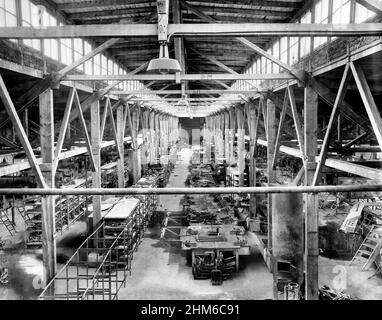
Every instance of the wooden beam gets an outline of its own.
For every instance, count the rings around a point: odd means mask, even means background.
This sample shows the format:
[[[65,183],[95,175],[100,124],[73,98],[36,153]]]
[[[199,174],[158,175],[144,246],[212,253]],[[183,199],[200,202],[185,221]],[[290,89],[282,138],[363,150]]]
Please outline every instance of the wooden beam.
[[[304,137],[302,131],[302,127],[299,114],[297,108],[294,92],[293,87],[292,89],[289,85],[287,89],[288,90],[289,100],[292,112],[295,128],[298,141],[301,153],[304,155]]]
[[[118,81],[100,90],[93,93],[86,99],[81,103],[81,108],[83,113],[84,112],[89,109],[91,105],[97,101],[98,101],[107,94],[116,86],[121,83]],[[146,69],[148,63],[146,62],[145,62],[137,68],[130,72],[129,74],[134,74]],[[69,121],[70,122],[71,122],[79,117],[79,112],[80,111],[76,110],[71,114]],[[57,133],[56,130],[60,123],[60,120],[56,126],[55,133]],[[126,98],[129,99],[130,97]]]
[[[244,135],[245,137],[244,130],[244,110],[241,109],[243,108],[236,108],[237,131],[237,151],[238,159],[237,159],[239,175],[239,187],[243,187],[244,185],[245,160],[245,144]]]
[[[382,181],[382,170],[368,167],[347,161],[338,159],[331,158],[327,158],[325,162],[325,166],[343,172],[366,178],[371,180],[378,181]],[[280,147],[280,152],[284,153],[297,158],[302,158],[301,152],[297,149],[282,145]],[[268,142],[262,139],[258,139],[258,143],[263,146],[268,147]],[[318,160],[318,155],[316,158],[316,163]]]
[[[83,135],[84,135],[86,146],[88,150],[89,158],[93,173],[97,171],[97,169],[95,161],[89,136],[86,124],[81,107],[81,106],[77,92],[75,91],[74,99],[74,103],[76,107],[79,114],[79,120]]]
[[[366,119],[356,111],[357,109],[352,106],[345,101],[344,100],[340,106],[340,112],[342,117],[345,118],[353,123],[362,127],[366,131],[370,133],[374,133],[372,127],[368,124]],[[333,106],[336,98],[336,92],[334,92],[325,85],[325,83],[320,80],[316,79],[312,77],[308,74],[306,74],[308,81],[313,87],[320,96],[328,105]]]
[[[382,13],[382,4],[380,1],[376,0],[354,0],[358,3],[363,6],[379,15],[381,15]]]
[[[248,104],[249,110],[248,114],[249,118],[248,125],[250,136],[250,151],[249,149],[250,157],[250,174],[249,181],[251,186],[255,187],[257,183],[256,164],[256,160],[257,156],[256,153],[258,133],[259,115],[259,107],[257,107],[257,111],[255,105]],[[255,194],[250,194],[250,211],[251,217],[255,217],[257,212],[257,203]]]
[[[266,103],[266,99],[263,97],[261,97],[260,100],[260,110],[262,114],[264,126],[265,135],[268,141],[268,127],[267,122],[268,124],[267,117],[267,111],[265,103]]]
[[[277,130],[276,113],[276,107],[273,101],[267,99],[267,106],[266,110],[267,114],[266,118],[267,136],[268,145],[267,150],[267,162],[268,184],[270,186],[276,182],[276,171],[272,167],[272,163],[275,151],[276,139]],[[273,244],[272,241],[272,197],[269,193],[267,207],[268,205],[268,249],[271,253],[272,251]]]
[[[169,12],[169,0],[157,0],[158,23],[158,32],[157,30],[158,37],[158,41],[161,42],[167,42],[168,40],[168,32]]]
[[[358,143],[362,140],[366,138],[366,137],[370,135],[366,132],[363,133],[350,141],[342,146],[344,147],[342,148],[349,148],[353,146],[354,144]]]
[[[0,144],[2,144],[8,147],[13,149],[18,150],[20,149],[20,146],[16,144],[4,137],[0,136]],[[27,136],[27,127],[25,127],[26,133]]]
[[[350,66],[352,71],[360,94],[363,102],[365,106],[366,110],[376,137],[380,147],[382,147],[382,119],[379,111],[367,82],[365,75],[359,63],[354,62],[350,62]]]
[[[318,37],[328,36],[329,37],[343,37],[378,36],[382,35],[382,26],[378,23],[344,24],[302,24],[280,23],[219,23],[205,24],[200,23],[196,24],[168,24],[168,34],[175,36],[189,36],[193,35],[204,36],[217,36],[227,37],[247,35],[267,36]],[[141,37],[158,36],[157,26],[154,24],[92,24],[90,25],[69,25],[39,28],[21,27],[0,27],[0,39],[49,39],[72,38],[101,37]]]
[[[37,183],[41,187],[46,187],[46,184],[40,168],[37,162],[37,160],[26,134],[11,98],[1,75],[0,76],[0,97],[6,110],[13,125],[16,131],[21,144],[26,154],[29,161],[30,166],[35,174]]]
[[[94,164],[95,169],[92,173],[92,186],[95,188],[101,188],[101,147],[100,124],[100,115],[99,100],[92,103],[90,110],[91,134],[91,139],[92,153]],[[98,227],[102,217],[101,214],[101,196],[94,195],[92,198],[93,214],[93,231]]]
[[[124,123],[125,125],[124,118],[124,106],[120,103],[117,108],[117,142],[115,143],[118,143],[117,148],[118,146],[119,157],[117,161],[118,188],[124,188],[125,186],[125,169],[124,148],[124,140],[123,142],[125,130]]]
[[[254,50],[258,53],[286,70],[293,75],[300,81],[305,84],[309,83],[312,84],[315,90],[328,104],[332,105],[334,104],[336,95],[322,83],[316,80],[311,76],[307,73],[303,71],[297,71],[288,65],[277,59],[256,45],[244,38],[241,37],[236,39]],[[361,117],[355,113],[350,105],[343,103],[341,106],[343,110],[341,114],[347,118],[358,123],[363,123],[360,121]],[[212,23],[216,20],[212,18],[205,14],[195,7],[183,1],[181,3],[203,20]]]
[[[62,150],[62,149],[69,123],[69,119],[72,108],[73,103],[74,101],[75,89],[73,86],[70,90],[67,101],[64,113],[63,120],[62,120],[58,139],[54,155],[53,173],[55,174],[58,164],[59,160],[59,156]]]
[[[181,71],[179,75],[178,76],[185,74],[187,72],[186,67],[187,69],[185,50],[184,42],[184,38],[182,37],[175,37],[174,40],[175,55],[175,59],[178,60],[179,63],[181,67]],[[182,19],[182,11],[180,6],[180,2],[176,0],[171,0],[172,8],[173,23],[181,24],[183,22]],[[181,82],[181,86],[182,90],[184,90],[188,89],[188,82],[184,80],[182,81]]]
[[[133,125],[132,118],[129,105],[126,102],[126,109],[125,111],[127,114],[128,123],[130,131],[131,136],[133,137],[134,134],[134,130]],[[136,150],[138,146],[136,145],[136,141],[134,138],[132,139],[133,143],[132,144],[133,150]]]
[[[40,95],[39,102],[40,129],[41,155],[43,163],[41,165],[43,175],[48,188],[55,188],[55,177],[53,169],[54,155],[54,117],[53,112],[54,108],[53,101],[53,91],[49,89]],[[56,235],[55,212],[55,196],[44,196],[41,198],[42,218],[42,241],[43,263],[43,275],[44,283],[48,283],[52,280],[56,273]],[[48,290],[52,290],[48,294],[54,294],[54,286]]]
[[[305,300],[318,300],[319,289],[318,282],[318,258],[319,254],[318,227],[318,194],[304,194],[305,231],[305,257],[304,261],[305,267]],[[317,151],[317,137],[318,97],[312,86],[307,86],[305,89],[304,106],[304,137],[306,161],[305,170],[305,185],[308,186],[312,184],[315,171]]]
[[[272,161],[272,166],[273,170],[276,170],[276,167],[277,159],[279,155],[279,150],[281,143],[282,130],[284,123],[284,122],[286,115],[286,111],[288,104],[288,93],[286,90],[282,109],[280,115],[279,125],[278,128],[274,153]]]
[[[118,153],[118,158],[122,160],[122,156],[120,148],[120,141],[117,133],[117,129],[114,118],[113,110],[111,105],[110,100],[109,100],[106,106],[108,109],[109,107],[109,113],[112,126],[112,130],[114,139],[116,144],[116,148]],[[123,135],[121,138],[122,141],[123,137]]]
[[[224,80],[290,80],[295,78],[290,75],[282,73],[274,74],[246,74],[230,73],[226,74],[220,73],[206,73],[204,74],[182,74],[178,75],[174,74],[141,74],[113,75],[115,74],[107,75],[85,75],[87,74],[69,75],[65,76],[62,81],[124,81],[130,80],[145,81],[172,81],[176,82],[183,81],[201,81]]]
[[[347,87],[351,77],[350,68],[349,64],[347,64],[342,78],[338,92],[332,111],[327,128],[323,142],[321,148],[316,170],[313,179],[312,185],[314,186],[318,185],[319,180],[322,168],[323,168],[324,164],[326,158],[329,145],[331,130],[333,126],[335,120],[339,112],[339,107],[344,99],[347,91]]]
[[[61,79],[63,79],[68,73],[84,63],[113,45],[119,41],[119,39],[112,38],[114,39],[110,39],[87,54],[71,64],[65,67],[56,73],[47,76],[36,84],[20,97],[18,99],[16,103],[18,109],[22,110],[35,100],[41,92],[53,86],[58,86],[60,81],[65,81]]]
[[[221,62],[214,58],[204,54],[193,48],[188,48],[191,50],[201,56],[210,61],[221,68],[222,69],[228,72],[233,75],[237,75],[240,73],[238,73],[232,69]],[[253,86],[252,82],[246,81],[246,82],[250,84],[251,88],[256,86]]]
[[[110,102],[110,97],[107,97],[105,103],[104,109],[101,120],[100,128],[100,132],[101,142],[103,139],[105,129],[107,116],[109,111],[108,105]],[[118,102],[119,104],[119,101]]]
[[[246,94],[250,95],[254,95],[257,93],[267,93],[270,91],[266,89],[262,90],[240,90],[226,89],[228,90],[220,89],[211,89],[209,90],[186,90],[183,92],[180,90],[154,90],[146,91],[142,90],[120,91],[110,91],[110,94],[118,96],[142,95],[154,95],[152,94],[161,95],[180,95],[184,93],[188,95],[214,94],[238,95],[242,95]]]

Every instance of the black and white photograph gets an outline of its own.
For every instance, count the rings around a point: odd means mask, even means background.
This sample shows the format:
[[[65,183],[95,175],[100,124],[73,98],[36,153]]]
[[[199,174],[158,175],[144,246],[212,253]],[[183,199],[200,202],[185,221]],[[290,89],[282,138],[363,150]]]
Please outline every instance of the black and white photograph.
[[[137,319],[242,318],[253,302],[265,302],[268,309],[284,300],[311,301],[382,300],[382,0],[4,0],[0,2],[0,302],[34,300],[49,304],[56,300],[76,301],[113,300]]]

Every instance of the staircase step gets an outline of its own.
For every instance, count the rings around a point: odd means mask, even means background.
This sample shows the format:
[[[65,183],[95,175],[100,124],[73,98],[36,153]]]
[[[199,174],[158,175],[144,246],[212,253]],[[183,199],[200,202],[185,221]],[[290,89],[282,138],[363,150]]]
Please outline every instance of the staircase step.
[[[369,257],[372,253],[372,251],[364,250],[359,250],[358,253],[359,254],[368,255]]]
[[[362,246],[364,246],[374,250],[375,248],[375,244],[373,244],[363,243]]]

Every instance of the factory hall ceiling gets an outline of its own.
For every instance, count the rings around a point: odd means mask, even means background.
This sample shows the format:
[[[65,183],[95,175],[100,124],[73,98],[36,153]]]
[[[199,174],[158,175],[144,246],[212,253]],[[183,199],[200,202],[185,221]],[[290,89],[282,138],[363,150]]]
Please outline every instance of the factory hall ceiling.
[[[175,23],[177,18],[180,23],[207,23],[203,15],[207,16],[219,23],[284,23],[291,22],[313,1],[279,1],[251,0],[237,1],[233,0],[205,1],[188,1],[178,0],[178,15],[173,14],[174,10],[172,1],[170,1],[169,23]],[[40,2],[45,6],[49,4],[50,8],[60,13],[69,23],[78,25],[83,24],[140,23],[157,23],[157,2],[149,0],[111,0],[107,1],[46,0]],[[248,68],[257,56],[256,52],[239,42],[233,37],[209,37],[187,36],[183,39],[184,65],[185,73],[192,74],[227,73],[226,71],[205,57],[215,59],[236,72],[241,73]],[[129,70],[133,70],[154,58],[158,58],[159,46],[157,37],[125,37],[106,51]],[[219,83],[212,80],[204,80],[200,81],[188,81],[187,89],[192,90],[225,89],[224,84],[231,86],[234,81],[230,80],[224,80]],[[149,87],[154,90],[180,90],[181,86],[173,81],[157,81]],[[246,38],[263,49],[267,49],[273,37],[259,36],[250,36]],[[169,41],[169,52],[171,58],[175,58],[175,37]],[[192,98],[208,98],[211,104],[211,98],[217,97],[221,94],[198,94]],[[99,45],[109,39],[102,38],[94,38],[95,44]],[[180,95],[168,95],[167,98],[180,98]],[[202,104],[199,108],[207,108]],[[174,107],[181,107],[175,103]]]

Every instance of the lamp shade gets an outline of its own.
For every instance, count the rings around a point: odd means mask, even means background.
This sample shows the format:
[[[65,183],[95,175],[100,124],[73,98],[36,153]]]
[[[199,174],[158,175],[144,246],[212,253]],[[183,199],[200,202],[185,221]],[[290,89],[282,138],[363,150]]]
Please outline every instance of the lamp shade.
[[[151,73],[162,73],[160,74],[176,73],[182,71],[182,70],[179,63],[176,59],[173,59],[169,58],[168,49],[167,44],[162,44],[160,48],[160,53],[159,58],[151,60],[148,66],[147,71]]]

